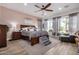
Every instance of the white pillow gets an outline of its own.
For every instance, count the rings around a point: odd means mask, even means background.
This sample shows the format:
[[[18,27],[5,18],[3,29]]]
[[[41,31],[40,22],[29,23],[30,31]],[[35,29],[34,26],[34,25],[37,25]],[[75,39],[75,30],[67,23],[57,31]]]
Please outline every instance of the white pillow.
[[[28,29],[26,28],[22,28],[22,30],[24,30],[28,31]]]
[[[31,31],[34,31],[33,27],[32,29],[28,29]]]

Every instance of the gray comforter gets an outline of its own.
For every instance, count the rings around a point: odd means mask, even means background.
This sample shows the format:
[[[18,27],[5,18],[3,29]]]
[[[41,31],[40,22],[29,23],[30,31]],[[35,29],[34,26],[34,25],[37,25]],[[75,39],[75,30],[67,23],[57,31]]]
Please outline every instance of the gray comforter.
[[[38,37],[46,35],[48,35],[47,31],[22,31],[22,35],[24,36],[28,36],[29,38],[34,37]]]

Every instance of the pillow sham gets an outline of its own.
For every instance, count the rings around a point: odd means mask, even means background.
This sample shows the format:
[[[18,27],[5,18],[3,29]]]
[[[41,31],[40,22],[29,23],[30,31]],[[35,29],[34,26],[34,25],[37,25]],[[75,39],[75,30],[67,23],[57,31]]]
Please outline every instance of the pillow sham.
[[[28,28],[22,28],[22,30],[24,30],[28,31]]]
[[[34,28],[30,28],[32,29],[29,29],[29,31],[34,31]]]

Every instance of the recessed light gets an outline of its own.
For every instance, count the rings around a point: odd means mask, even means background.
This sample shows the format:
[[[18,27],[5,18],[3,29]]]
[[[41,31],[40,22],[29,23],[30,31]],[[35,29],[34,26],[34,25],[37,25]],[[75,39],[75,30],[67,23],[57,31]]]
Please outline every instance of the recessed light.
[[[57,8],[60,10],[62,10],[62,8]]]
[[[27,6],[27,3],[24,3],[24,6]]]

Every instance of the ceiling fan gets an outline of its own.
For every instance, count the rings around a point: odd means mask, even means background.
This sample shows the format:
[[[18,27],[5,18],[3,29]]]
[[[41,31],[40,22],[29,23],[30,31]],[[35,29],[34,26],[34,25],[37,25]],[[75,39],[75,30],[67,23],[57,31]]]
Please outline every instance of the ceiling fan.
[[[51,3],[49,3],[45,6],[46,5],[42,5],[42,7],[41,7],[37,5],[33,5],[36,7],[40,9],[40,10],[34,12],[44,11],[48,11],[50,12],[54,11],[50,9],[46,9],[51,6]]]

